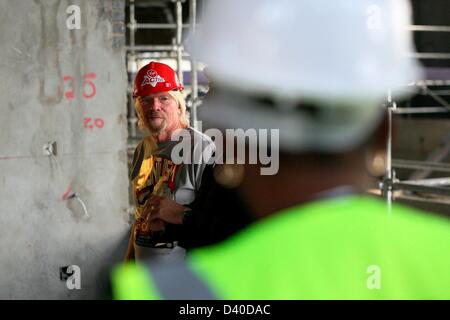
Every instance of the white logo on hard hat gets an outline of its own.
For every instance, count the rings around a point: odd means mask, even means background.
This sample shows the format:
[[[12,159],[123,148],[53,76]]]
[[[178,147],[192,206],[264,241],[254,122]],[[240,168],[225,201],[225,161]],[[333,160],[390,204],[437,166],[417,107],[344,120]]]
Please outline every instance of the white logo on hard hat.
[[[155,70],[151,69],[150,69],[144,77],[144,79],[141,85],[142,86],[149,84],[153,87],[155,87],[156,86],[158,82],[165,82],[165,79],[158,75],[158,74]]]

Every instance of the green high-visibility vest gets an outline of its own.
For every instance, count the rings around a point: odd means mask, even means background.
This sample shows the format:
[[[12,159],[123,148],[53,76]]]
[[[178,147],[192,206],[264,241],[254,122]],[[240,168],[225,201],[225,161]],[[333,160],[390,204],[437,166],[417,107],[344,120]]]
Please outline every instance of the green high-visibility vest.
[[[450,299],[450,219],[400,205],[394,204],[390,213],[384,201],[366,196],[347,196],[314,202],[283,210],[254,224],[220,244],[195,250],[188,256],[185,265],[168,266],[137,264],[121,265],[114,270],[112,277],[113,296],[117,299],[270,299]]]

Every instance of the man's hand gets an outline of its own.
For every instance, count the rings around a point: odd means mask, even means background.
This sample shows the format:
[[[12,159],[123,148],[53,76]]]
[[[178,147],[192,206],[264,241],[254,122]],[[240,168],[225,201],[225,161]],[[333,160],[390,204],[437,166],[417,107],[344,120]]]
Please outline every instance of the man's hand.
[[[164,222],[174,224],[182,224],[184,215],[185,207],[177,203],[173,200],[169,198],[153,196],[148,200],[148,204],[150,209],[149,215],[150,227],[153,223]]]
[[[143,215],[144,223],[148,229],[148,230],[156,232],[159,231],[163,231],[165,228],[166,222],[158,218],[154,219],[152,215],[153,215],[153,211],[155,210],[155,205],[151,203],[150,204],[150,199],[145,205],[143,211]]]

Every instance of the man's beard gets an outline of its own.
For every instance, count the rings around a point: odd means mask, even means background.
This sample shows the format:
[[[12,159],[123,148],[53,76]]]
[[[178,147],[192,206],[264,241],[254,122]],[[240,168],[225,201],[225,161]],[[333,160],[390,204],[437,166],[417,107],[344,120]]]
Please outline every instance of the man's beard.
[[[149,120],[147,117],[146,122],[146,126],[150,132],[151,133],[155,135],[156,134],[158,134],[165,130],[167,126],[167,122],[163,119],[160,124],[156,126],[151,124],[150,118]]]

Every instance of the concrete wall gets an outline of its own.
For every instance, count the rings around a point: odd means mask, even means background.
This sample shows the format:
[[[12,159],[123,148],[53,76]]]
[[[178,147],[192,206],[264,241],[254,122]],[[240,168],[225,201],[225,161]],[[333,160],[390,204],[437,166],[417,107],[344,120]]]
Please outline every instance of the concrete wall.
[[[103,269],[123,257],[128,229],[128,189],[126,143],[127,136],[126,115],[126,78],[123,23],[124,1],[108,0],[71,1],[61,0],[0,0],[0,111],[0,299],[50,299],[95,298],[102,281]],[[65,281],[60,280],[60,266],[77,265],[81,268],[81,290],[68,290]],[[78,5],[81,13],[81,29],[69,30],[65,22],[73,15],[66,12],[68,5]],[[54,158],[44,155],[43,146],[49,141],[57,141],[57,154]],[[85,204],[90,218],[86,216],[80,203],[74,199],[64,199],[72,192],[76,193]]]

